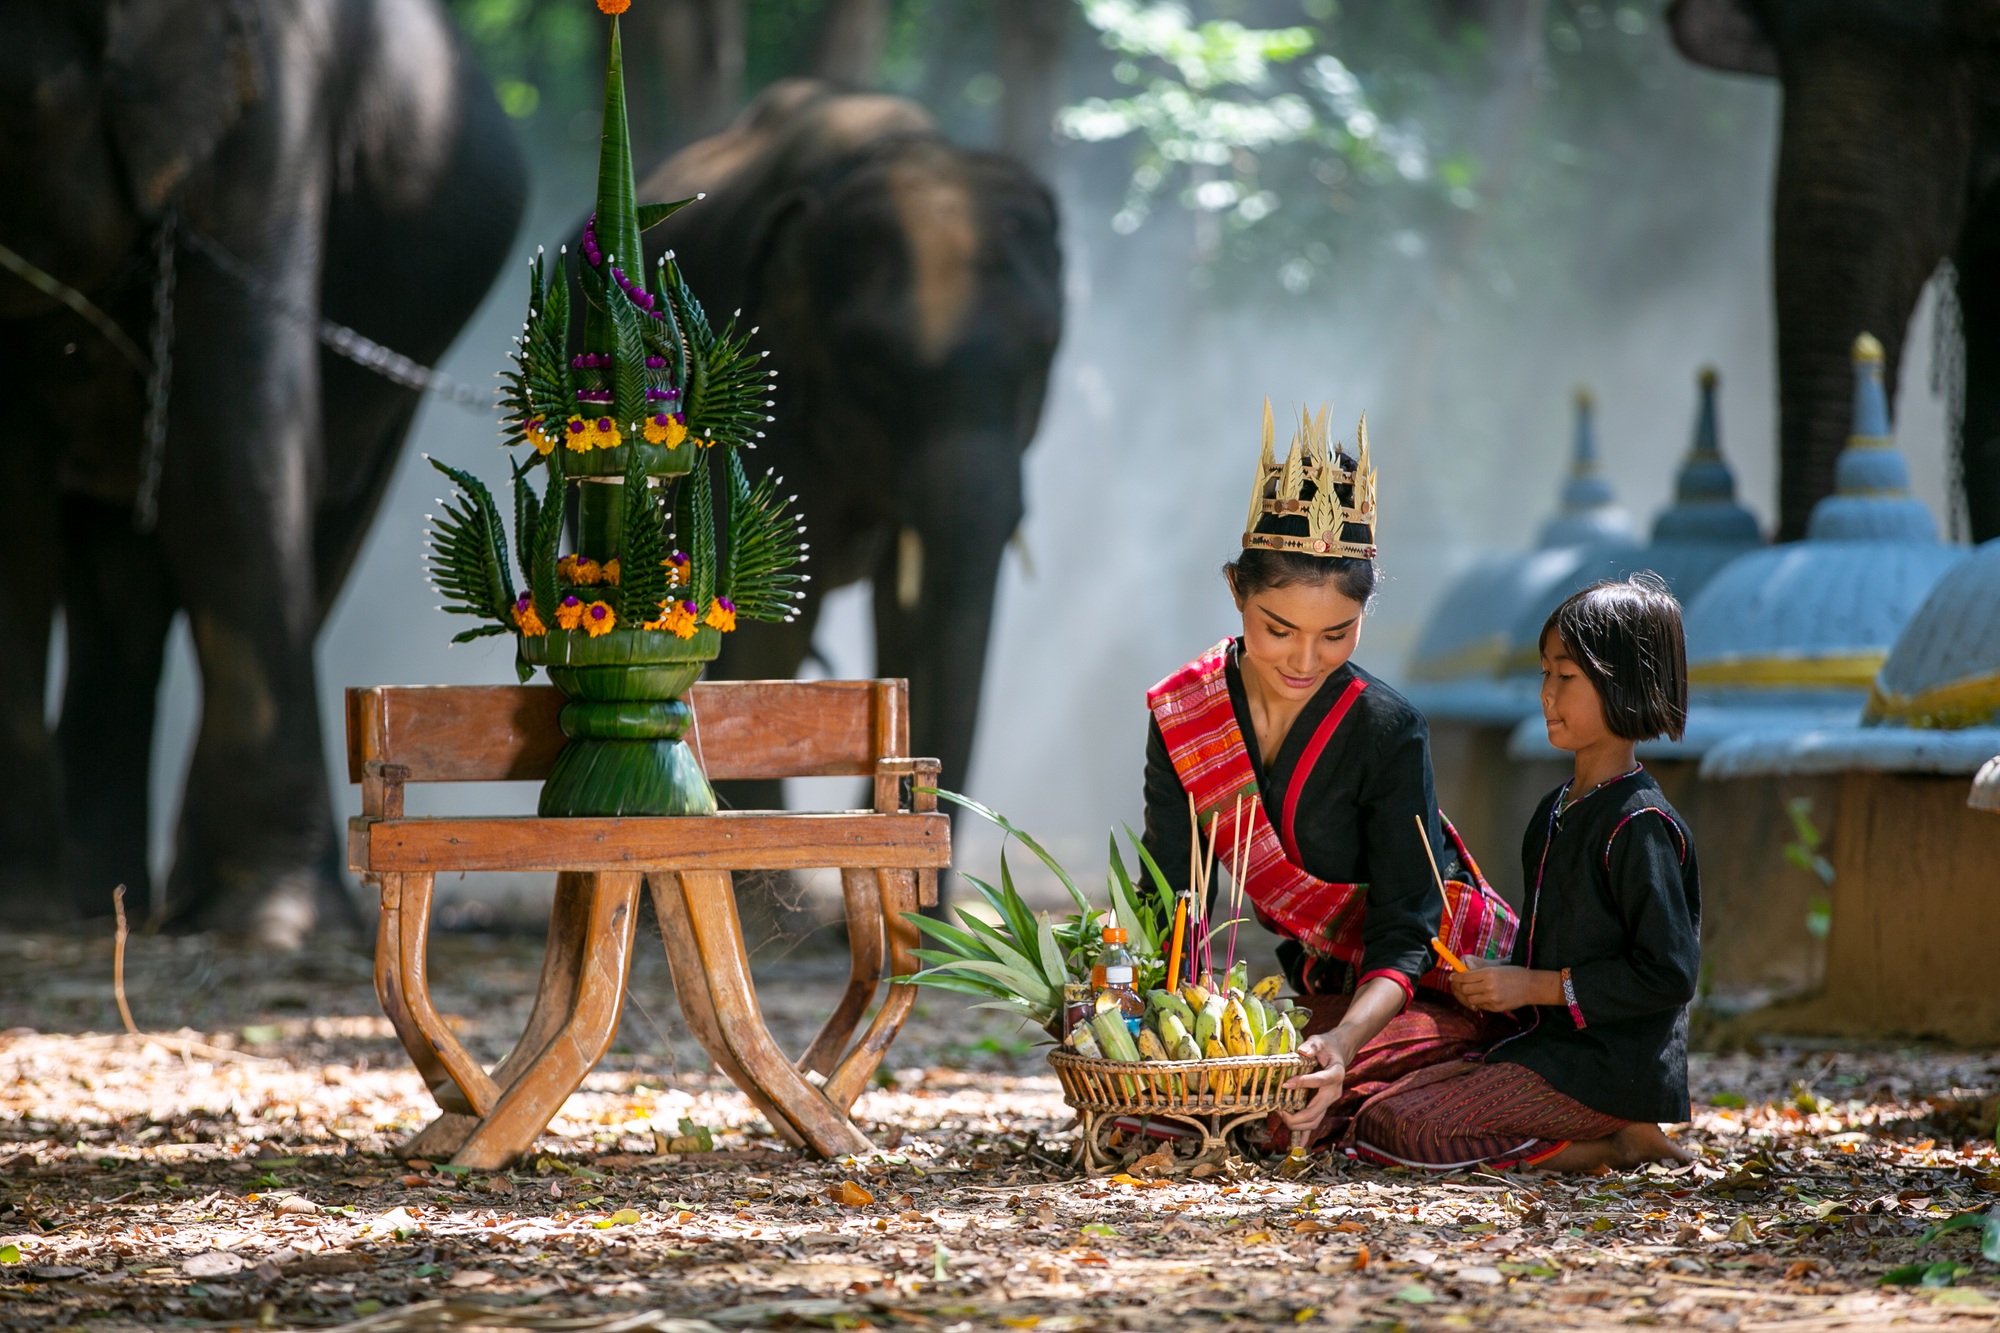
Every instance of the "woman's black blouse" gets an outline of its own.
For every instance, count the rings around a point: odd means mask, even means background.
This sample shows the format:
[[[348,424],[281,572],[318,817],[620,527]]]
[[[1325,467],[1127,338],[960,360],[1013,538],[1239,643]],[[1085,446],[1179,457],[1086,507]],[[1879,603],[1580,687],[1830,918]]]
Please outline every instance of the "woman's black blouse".
[[[1558,791],[1542,801],[1524,839],[1523,862],[1531,899],[1511,960],[1517,965],[1549,970],[1569,969],[1582,1027],[1564,1005],[1519,1011],[1529,1030],[1496,1045],[1485,1058],[1531,1068],[1562,1093],[1601,1113],[1633,1121],[1680,1122],[1690,1113],[1686,1066],[1687,1011],[1699,978],[1699,882],[1694,846],[1685,824],[1644,771],[1614,781],[1583,797],[1549,824]]]
[[[1400,973],[1412,984],[1435,964],[1428,944],[1440,925],[1441,903],[1414,821],[1421,814],[1443,873],[1453,876],[1459,863],[1440,834],[1425,719],[1405,698],[1351,662],[1331,674],[1299,713],[1268,771],[1259,752],[1236,657],[1240,639],[1225,669],[1230,697],[1270,819],[1279,825],[1287,790],[1307,744],[1342,692],[1357,676],[1368,682],[1317,761],[1301,792],[1294,831],[1303,869],[1323,881],[1367,884],[1363,958],[1358,968],[1309,954],[1298,942],[1286,938],[1278,948],[1279,961],[1294,989],[1305,995],[1351,992],[1358,977],[1383,969]],[[1188,800],[1155,718],[1148,730],[1144,845],[1177,891],[1187,886],[1190,830]]]

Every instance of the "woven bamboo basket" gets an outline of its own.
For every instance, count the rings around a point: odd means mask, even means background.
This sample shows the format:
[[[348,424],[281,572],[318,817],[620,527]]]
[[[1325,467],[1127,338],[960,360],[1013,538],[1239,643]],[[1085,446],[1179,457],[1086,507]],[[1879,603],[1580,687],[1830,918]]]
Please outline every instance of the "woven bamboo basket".
[[[1087,1173],[1096,1174],[1117,1164],[1126,1156],[1101,1141],[1113,1130],[1133,1136],[1153,1135],[1185,1147],[1194,1158],[1215,1157],[1227,1152],[1227,1136],[1241,1125],[1266,1119],[1271,1113],[1301,1110],[1309,1096],[1305,1090],[1285,1090],[1283,1083],[1307,1069],[1297,1055],[1247,1056],[1195,1061],[1118,1061],[1086,1057],[1058,1049],[1048,1056],[1068,1104],[1078,1112],[1082,1132],[1078,1155]]]

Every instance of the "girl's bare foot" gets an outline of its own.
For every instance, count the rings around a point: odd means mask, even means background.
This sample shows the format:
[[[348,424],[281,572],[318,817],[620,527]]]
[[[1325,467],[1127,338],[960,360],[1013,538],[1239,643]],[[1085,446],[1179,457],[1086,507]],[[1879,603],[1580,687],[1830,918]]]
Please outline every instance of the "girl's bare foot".
[[[1626,1169],[1648,1161],[1665,1160],[1685,1162],[1694,1160],[1694,1154],[1668,1137],[1656,1123],[1632,1122],[1606,1138],[1573,1142],[1560,1152],[1538,1164],[1541,1170],[1560,1172],[1588,1171],[1603,1167]]]

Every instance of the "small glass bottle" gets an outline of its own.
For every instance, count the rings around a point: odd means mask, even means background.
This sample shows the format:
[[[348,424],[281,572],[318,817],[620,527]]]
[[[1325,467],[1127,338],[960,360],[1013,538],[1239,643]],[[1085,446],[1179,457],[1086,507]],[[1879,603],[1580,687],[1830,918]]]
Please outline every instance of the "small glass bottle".
[[[1101,1012],[1108,999],[1121,1009],[1127,1026],[1135,1032],[1145,1013],[1145,1004],[1136,991],[1136,963],[1127,945],[1127,931],[1115,925],[1103,929],[1104,947],[1092,972],[1093,989],[1098,997],[1096,1006]]]

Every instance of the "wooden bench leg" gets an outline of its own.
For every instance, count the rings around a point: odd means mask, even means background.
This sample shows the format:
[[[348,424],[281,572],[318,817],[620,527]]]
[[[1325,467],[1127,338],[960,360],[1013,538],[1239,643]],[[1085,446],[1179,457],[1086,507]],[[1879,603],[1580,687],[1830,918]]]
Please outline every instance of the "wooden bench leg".
[[[402,955],[402,903],[405,875],[387,874],[380,877],[381,906],[374,964],[374,978],[378,998],[396,1033],[428,1087],[449,1086],[449,1076],[432,1045],[419,1028],[404,995],[400,966]]]
[[[576,952],[578,982],[560,1024],[500,1096],[452,1160],[456,1165],[488,1171],[507,1165],[525,1153],[612,1042],[621,1014],[635,930],[640,873],[621,871],[580,874],[587,912],[555,914],[551,927],[563,926],[566,939],[552,947]]]
[[[589,883],[584,875],[566,871],[557,877],[543,965],[530,1018],[508,1057],[491,1072],[495,1084],[503,1089],[511,1086],[548,1045],[575,1004],[590,909]],[[479,1126],[478,1116],[447,1110],[403,1147],[406,1156],[445,1161],[456,1154]]]
[[[812,1149],[824,1157],[873,1152],[873,1146],[852,1122],[796,1070],[771,1038],[756,1004],[730,874],[724,871],[684,871],[679,874],[689,923],[719,1023],[722,1039],[749,1080],[746,1091],[753,1087],[789,1118]]]
[[[724,1039],[690,922],[683,890],[676,873],[649,874],[648,881],[683,1020],[719,1070],[743,1091],[779,1135],[796,1148],[807,1147],[806,1140],[748,1076]]]
[[[840,871],[851,957],[850,979],[840,1000],[798,1062],[796,1067],[826,1076],[832,1073],[871,1003],[881,980],[883,955],[883,897],[875,871],[845,867]]]
[[[387,1010],[392,995],[399,1003],[390,1016],[443,1110],[481,1115],[494,1104],[499,1092],[490,1076],[465,1048],[435,1009],[429,990],[427,951],[434,877],[427,873],[409,873],[394,877],[401,880],[393,931],[386,912],[377,945],[386,944],[393,932],[394,953],[386,958],[378,946],[378,989]],[[380,973],[387,962],[395,975],[385,984]],[[430,1068],[441,1069],[445,1077],[437,1079]],[[397,1019],[398,1012],[407,1018],[409,1029]],[[426,1044],[431,1049],[429,1059],[420,1052]],[[408,1030],[414,1029],[418,1040],[413,1044]]]
[[[909,985],[891,985],[886,1000],[861,1041],[843,1060],[824,1085],[825,1097],[845,1113],[868,1084],[914,1005],[917,987]],[[906,870],[884,870],[870,873],[879,880],[881,908],[889,944],[891,976],[913,974],[918,962],[909,951],[917,946],[917,931],[903,913],[916,911],[920,894],[916,874]]]

